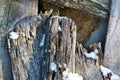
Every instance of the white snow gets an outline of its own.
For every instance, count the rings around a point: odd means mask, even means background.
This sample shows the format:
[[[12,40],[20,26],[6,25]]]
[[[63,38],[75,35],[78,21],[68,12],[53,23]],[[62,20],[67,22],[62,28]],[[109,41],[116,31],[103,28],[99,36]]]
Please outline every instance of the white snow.
[[[59,17],[60,23],[63,18],[65,19],[68,17],[63,16],[61,17]]]
[[[60,64],[57,66],[60,68],[62,68],[62,65]]]
[[[45,34],[43,34],[42,39],[40,43],[40,47],[44,46],[45,38]]]
[[[83,80],[83,77],[81,76],[77,73],[73,73],[69,72],[69,69],[67,67],[65,71],[64,70],[62,74],[63,76],[63,80]]]
[[[66,68],[68,66],[64,63],[63,62],[63,67]]]
[[[100,69],[104,77],[107,77],[108,73],[113,72],[111,70],[103,66],[100,66]]]
[[[48,51],[49,52],[51,52],[50,48]]]
[[[42,19],[41,15],[36,16],[41,20]]]
[[[11,33],[10,31],[10,38],[13,39],[18,39],[19,35],[17,32],[12,31]]]
[[[13,78],[15,80],[16,80],[16,72],[12,70]]]
[[[66,70],[62,72],[63,78],[63,80],[68,80],[69,70],[67,67]]]
[[[98,50],[96,48],[94,51],[89,53],[85,52],[83,53],[87,58],[98,59],[97,52],[98,54]]]
[[[58,31],[62,31],[61,26],[60,28],[60,24],[58,27]]]
[[[69,80],[83,80],[83,77],[81,76],[77,73],[73,74],[74,73],[69,73],[68,78],[69,76]]]
[[[113,73],[111,77],[111,80],[120,80],[120,77],[117,75]]]
[[[50,70],[53,71],[57,72],[57,64],[56,66],[55,62],[51,62],[53,63],[50,63]]]
[[[44,66],[45,65],[45,61],[43,61]]]
[[[77,0],[72,0],[75,1]]]
[[[109,73],[112,73],[111,80],[120,80],[120,77],[112,72],[111,70],[103,66],[100,66],[100,69],[104,77],[104,78],[108,76]]]
[[[53,16],[50,18],[54,19],[52,18],[59,18],[60,21],[60,23],[63,18],[66,19],[68,17],[62,16],[63,17],[59,16]]]
[[[47,49],[45,49],[45,52],[47,52]]]
[[[97,54],[98,53],[98,49],[95,49],[94,52],[95,53]]]

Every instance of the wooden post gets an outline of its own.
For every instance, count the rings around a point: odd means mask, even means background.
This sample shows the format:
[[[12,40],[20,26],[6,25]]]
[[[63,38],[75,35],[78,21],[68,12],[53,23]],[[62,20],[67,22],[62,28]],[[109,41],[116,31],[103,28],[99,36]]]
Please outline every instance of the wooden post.
[[[119,75],[120,75],[120,70],[119,72],[120,68],[120,29],[119,31],[120,27],[120,4],[119,6],[120,0],[112,0],[111,5],[110,18],[108,28],[107,38],[106,42],[105,51],[104,56],[105,54],[104,60],[104,64],[108,67],[115,73]]]
[[[71,60],[72,58],[71,64],[71,68],[73,73],[75,73],[75,57],[76,45],[76,27],[75,23],[72,23],[72,31],[71,29],[72,33],[72,39],[73,37],[72,41],[73,39],[72,47],[73,51],[72,49],[72,57]]]
[[[42,74],[41,71],[42,67],[41,67],[44,51],[45,49],[44,48],[45,34],[43,34],[41,29],[40,27],[42,24],[42,20],[44,20],[41,16],[37,17],[39,16],[29,16],[27,17],[26,17],[17,22],[14,26],[14,28],[8,35],[8,46],[11,59],[12,69],[13,75],[13,79],[16,80],[37,80],[41,79],[42,80],[41,75]],[[16,35],[13,35],[15,34],[19,35],[18,36],[18,37],[14,39],[13,37]],[[13,33],[15,33],[13,34],[12,33]]]
[[[55,62],[58,67],[60,65],[58,64],[63,65],[65,63],[71,72],[75,72],[75,55],[76,39],[76,26],[74,22],[70,19],[66,17],[54,16],[50,19],[48,26],[49,27],[51,27],[50,36],[50,50],[51,48],[50,57],[50,63],[51,63]],[[55,72],[55,77],[54,75],[51,70],[50,73],[51,73],[50,75],[54,77],[50,77],[50,79],[53,78],[52,80],[59,80],[57,79],[61,80],[62,74],[60,74],[58,70],[58,72]]]
[[[11,63],[10,57],[8,51],[6,39],[6,34],[10,31],[8,30],[12,27],[11,26],[14,22],[22,17],[28,16],[31,15],[36,15],[37,13],[38,5],[37,0],[0,0],[0,70],[1,68],[0,75],[0,79],[3,80],[13,80],[12,78]]]

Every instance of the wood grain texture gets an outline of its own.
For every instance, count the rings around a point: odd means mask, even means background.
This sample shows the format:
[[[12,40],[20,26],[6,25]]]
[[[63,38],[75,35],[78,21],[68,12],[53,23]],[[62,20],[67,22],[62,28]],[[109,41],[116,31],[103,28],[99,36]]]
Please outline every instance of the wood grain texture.
[[[47,2],[53,5],[54,5],[58,6],[62,8],[67,7],[80,11],[86,12],[90,14],[91,14],[104,18],[108,17],[108,12],[109,8],[110,0],[58,0],[60,1],[54,0],[42,0],[43,2]]]
[[[36,15],[37,14],[38,6],[38,1],[36,0],[0,0],[0,70],[1,68],[0,75],[0,80],[13,80],[12,78],[11,63],[10,57],[8,51],[6,39],[6,35],[9,31],[13,23],[22,18],[26,16],[32,15]]]
[[[51,44],[50,49],[51,49],[50,56],[50,63],[54,62],[58,65],[57,66],[60,64],[61,66],[64,62],[67,66],[67,69],[68,67],[70,71],[74,73],[75,71],[75,55],[76,39],[76,24],[70,19],[66,17],[58,17],[60,16],[52,18],[51,18],[49,22],[49,25],[47,25],[51,27],[50,36],[50,46]],[[61,80],[62,78],[62,74],[59,73],[59,71],[55,73],[55,77],[54,75],[51,71],[50,73],[53,77],[48,78],[51,80]],[[61,28],[61,30],[60,30],[57,28]]]
[[[112,71],[120,76],[120,70],[119,72],[120,68],[120,29],[119,31],[120,27],[120,4],[119,6],[120,0],[112,0],[111,8],[110,17],[108,29],[107,37],[105,51],[104,64],[112,70]]]
[[[40,44],[40,39],[42,39],[42,32],[38,34],[41,35],[41,36],[39,36],[36,34],[40,31],[37,30],[40,30],[39,26],[41,26],[41,23],[43,19],[38,17],[39,16],[29,16],[27,17],[26,17],[22,19],[16,23],[14,29],[11,31],[16,31],[14,32],[19,33],[19,35],[18,39],[14,40],[15,39],[10,38],[10,34],[8,34],[8,46],[11,59],[12,69],[13,79],[16,80],[37,80],[41,79],[40,72],[41,69],[39,65],[42,61],[41,60],[42,57],[41,57],[44,52],[43,51],[44,48],[42,46],[40,49],[39,42]],[[41,48],[41,52],[40,50]]]

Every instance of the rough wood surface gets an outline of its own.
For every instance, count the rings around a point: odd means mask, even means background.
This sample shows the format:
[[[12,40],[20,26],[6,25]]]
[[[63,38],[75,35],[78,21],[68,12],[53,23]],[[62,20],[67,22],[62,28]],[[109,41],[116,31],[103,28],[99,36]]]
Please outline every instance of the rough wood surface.
[[[0,16],[1,14],[0,18],[1,20],[0,21],[0,25],[4,27],[6,30],[7,31],[15,21],[16,20],[20,19],[26,16],[35,15],[37,15],[38,7],[38,1],[36,0],[31,0],[33,1],[29,0],[24,1],[26,0],[18,0],[20,1],[16,0],[18,1],[10,0],[3,0],[5,1],[1,1],[2,6],[1,4],[0,8],[1,7],[0,9],[3,11],[0,11]]]
[[[67,64],[67,66],[70,70],[71,72],[75,72],[75,54],[76,38],[76,26],[74,22],[70,19],[66,17],[53,16],[50,20],[48,26],[49,27],[51,27],[50,36],[50,51],[51,49],[50,56],[50,63],[51,63],[55,62],[57,65],[57,67],[60,63],[62,65],[63,63]],[[52,77],[50,77],[50,80],[61,80],[62,78],[62,74],[59,73],[59,71],[55,72],[55,74],[52,73],[52,70],[50,73]]]
[[[47,10],[53,9],[53,14],[55,14],[59,9],[59,14],[62,16],[66,16],[70,18],[75,21],[75,22],[77,26],[77,41],[81,43],[85,43],[90,39],[91,35],[92,32],[96,30],[101,26],[106,27],[105,25],[101,25],[100,22],[101,22],[99,17],[93,16],[87,13],[81,11],[75,10],[71,8],[67,7],[63,8],[61,8],[52,4],[46,3],[48,2],[43,2],[43,7],[46,11]],[[97,41],[94,41],[95,39],[92,41],[95,42]],[[104,21],[102,22],[106,22],[108,21]],[[100,34],[102,33],[98,33],[98,35]],[[104,32],[103,29],[102,31]],[[96,34],[97,36],[97,33]]]
[[[42,18],[41,16],[37,17],[39,16],[28,16],[30,17],[26,17],[16,23],[14,28],[15,29],[11,30],[17,33],[19,33],[19,35],[18,39],[14,39],[10,38],[10,36],[8,33],[8,46],[11,59],[12,68],[13,78],[15,80],[36,80],[40,79],[40,66],[39,68],[40,61],[41,56],[39,55],[44,53],[42,51],[40,54],[39,50],[40,46],[39,46],[38,42],[40,42],[40,36],[37,36],[37,33],[39,29],[39,25],[40,27],[42,23],[41,23],[43,19]],[[41,35],[43,34],[38,34]]]
[[[40,80],[48,79],[53,80],[62,79],[62,73],[61,75],[58,70],[57,68],[57,72],[51,71],[50,68],[50,64],[54,62],[57,64],[55,65],[66,63],[68,68],[72,71],[70,72],[75,72],[75,55],[76,37],[76,26],[74,22],[70,19],[66,17],[53,17],[45,21],[43,17],[41,16],[34,16],[30,17],[30,16],[22,19],[15,24],[13,30],[11,31],[16,31],[14,32],[19,33],[19,37],[17,40],[11,39],[9,35],[8,36],[8,43],[12,66],[12,69],[14,80],[21,80],[26,79],[33,80],[37,80],[42,79]]]
[[[36,15],[37,13],[38,5],[38,1],[36,0],[0,0],[0,80],[13,80],[12,77],[11,65],[10,61],[11,63],[10,57],[8,53],[8,49],[6,45],[7,45],[6,42],[7,44],[6,39],[6,35],[9,31],[9,28],[10,30],[12,24],[22,17],[30,15]]]
[[[119,6],[120,0],[112,0],[111,9],[110,13],[110,17],[108,29],[107,37],[105,51],[104,64],[112,70],[112,71],[120,76],[120,70],[119,72],[120,68],[120,29],[119,31],[120,27],[120,4]]]
[[[97,68],[93,63],[94,61],[89,62],[89,59],[86,64],[83,59],[85,58],[81,59],[81,56],[76,56],[75,50],[76,38],[76,26],[74,22],[70,19],[65,17],[53,17],[44,21],[43,17],[37,16],[31,16],[32,15],[36,15],[38,10],[38,0],[0,0],[0,28],[0,70],[1,68],[0,75],[0,79],[5,80],[13,80],[12,77],[10,60],[8,52],[8,47],[11,59],[13,76],[14,80],[22,80],[26,79],[31,80],[48,80],[49,78],[55,80],[59,80],[63,79],[61,73],[57,72],[51,72],[50,69],[50,63],[55,62],[58,67],[58,62],[59,64],[66,63],[68,68],[74,73],[74,72],[78,72],[79,74],[83,75],[86,80],[102,80],[98,69],[98,65]],[[100,0],[94,1],[96,0],[90,0],[90,2],[86,0],[84,1],[80,1],[79,3],[76,1],[67,1],[63,4],[61,5],[64,7],[68,7],[82,11],[88,11],[88,13],[96,15],[105,18],[109,9],[108,5],[109,1],[110,0]],[[8,31],[11,26],[13,22],[15,22],[11,30],[16,32],[20,35],[18,39],[16,40],[10,39],[9,34],[8,37],[8,46],[10,47],[5,46],[7,45],[5,34],[9,32],[10,31]],[[76,60],[76,59],[80,59],[80,61],[83,61],[80,65]],[[79,67],[83,64],[85,64],[85,66]],[[98,75],[97,72],[94,72],[94,70],[98,71]],[[52,78],[48,77],[51,74]],[[54,0],[52,4],[57,1]],[[26,16],[30,17],[22,18]],[[18,19],[19,17],[19,21],[15,21]],[[60,26],[61,30],[58,30]],[[96,21],[97,17],[95,20]],[[45,43],[40,43],[43,42]],[[84,67],[83,69],[81,68]]]
[[[85,48],[82,46],[82,44],[77,43],[76,50],[75,61],[76,65],[75,63],[76,67],[75,68],[77,73],[78,73],[84,77],[84,80],[102,80],[102,78],[99,68],[99,64],[101,60],[104,60],[100,58],[102,57],[100,56],[103,56],[103,53],[101,51],[101,44],[91,44],[91,46],[93,46],[98,49],[98,53],[99,59],[97,60],[91,59],[84,56],[83,52]]]
[[[80,11],[84,11],[91,14],[104,18],[108,17],[108,12],[109,8],[110,0],[58,0],[60,1],[54,0],[42,0],[43,2],[47,2],[53,5],[55,5],[63,8],[66,7],[72,8],[77,10]]]

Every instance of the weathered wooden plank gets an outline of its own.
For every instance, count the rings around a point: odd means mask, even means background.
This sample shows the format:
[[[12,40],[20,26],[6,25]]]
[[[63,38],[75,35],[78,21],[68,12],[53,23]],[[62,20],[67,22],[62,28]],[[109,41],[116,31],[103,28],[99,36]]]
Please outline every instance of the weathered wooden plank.
[[[99,63],[100,63],[102,59],[101,58],[103,54],[102,54],[101,50],[101,46],[99,46],[98,42],[97,44],[93,44],[89,45],[92,47],[89,47],[91,51],[90,52],[95,50],[93,49],[97,49],[98,51],[97,55],[99,58],[100,59],[95,59],[97,60],[90,58],[88,58],[83,54],[86,49],[82,46],[82,44],[77,43],[76,49],[76,53],[75,58],[76,56],[75,60],[76,64],[75,71],[76,69],[76,73],[78,73],[83,76],[85,80],[102,80],[102,78],[99,68]]]
[[[56,1],[58,0],[42,0],[44,4],[44,2],[46,2],[50,3],[50,4],[58,6],[63,8],[66,7],[67,7],[78,10],[79,11],[84,11],[90,14],[91,14],[104,18],[108,17],[108,13],[109,9],[110,0],[65,0],[67,1],[62,0]]]
[[[107,37],[105,51],[104,64],[112,70],[112,71],[120,76],[120,70],[119,72],[120,68],[120,29],[119,31],[120,27],[120,4],[119,6],[120,0],[112,0],[111,9],[110,13],[110,17],[108,29]]]
[[[50,64],[53,63],[57,63],[55,64],[59,67],[59,65],[63,65],[65,63],[67,65],[67,69],[68,67],[70,71],[74,73],[75,71],[75,55],[76,39],[76,26],[74,22],[70,19],[66,17],[52,16],[52,17],[49,22],[49,25],[47,25],[51,27],[50,36],[50,50],[51,48],[50,57]],[[59,70],[58,68],[58,71],[57,72],[51,71],[50,73],[51,77],[50,75],[50,80],[60,80],[62,79],[62,75]],[[53,74],[54,73],[56,74]]]
[[[38,6],[38,0],[0,0],[0,63],[1,61],[0,66],[0,80],[13,80],[12,78],[11,63],[10,57],[8,51],[6,42],[7,44],[6,40],[6,36],[5,36],[7,32],[8,34],[9,30],[10,29],[12,24],[22,17],[28,16],[31,15],[35,15],[37,14]]]
[[[39,45],[41,41],[44,41],[42,40],[41,40],[44,34],[41,33],[43,32],[39,32],[40,30],[39,26],[40,27],[42,23],[42,20],[45,20],[40,16],[28,16],[30,17],[26,17],[17,22],[14,26],[15,26],[13,30],[9,33],[8,38],[8,46],[11,59],[12,68],[13,78],[15,80],[37,80],[41,79],[41,77],[40,73],[41,67],[39,66],[42,61],[41,62],[42,58],[42,54],[44,53],[43,49],[44,51],[44,43],[42,43],[42,46]],[[11,33],[14,32],[19,35],[17,39],[11,38],[15,36],[15,35]],[[37,34],[38,33],[40,34]],[[41,36],[38,36],[39,35]]]
[[[74,22],[70,19],[66,17],[62,17],[56,16],[51,17],[47,22],[47,18],[46,20],[46,22],[42,16],[30,16],[22,19],[15,24],[14,25],[13,31],[17,33],[19,33],[19,35],[18,39],[11,39],[9,34],[8,38],[8,42],[9,50],[12,62],[12,69],[14,77],[15,80],[21,80],[26,79],[33,80],[37,80],[42,79],[40,80],[48,79],[53,80],[60,79],[62,78],[62,74],[59,73],[59,69],[55,69],[58,71],[56,73],[55,71],[50,69],[51,63],[55,63],[57,67],[58,65],[58,63],[62,65],[63,63],[67,64],[67,66],[70,70],[71,72],[75,72],[75,54],[76,36],[76,26]],[[11,33],[12,32],[8,33],[11,34]],[[48,77],[49,75],[49,79]]]
[[[18,1],[10,0],[5,0],[4,3],[6,5],[2,6],[2,5],[0,6],[4,7],[2,13],[3,11],[3,16],[1,12],[1,19],[2,17],[0,24],[0,25],[4,25],[4,28],[7,28],[6,31],[10,28],[13,23],[13,21],[14,23],[16,19],[17,20],[26,16],[37,15],[38,13],[38,1],[36,0],[31,0],[33,1],[29,0],[18,0],[20,1],[16,0]]]

